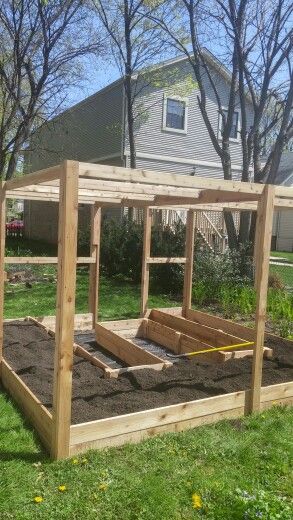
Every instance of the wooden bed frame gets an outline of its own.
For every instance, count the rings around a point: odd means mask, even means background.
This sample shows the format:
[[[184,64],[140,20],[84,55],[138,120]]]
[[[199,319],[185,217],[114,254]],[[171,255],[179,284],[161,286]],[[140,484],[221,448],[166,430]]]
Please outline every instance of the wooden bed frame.
[[[269,262],[274,208],[293,209],[293,189],[287,187],[214,180],[98,165],[66,161],[60,165],[4,182],[1,187],[0,210],[0,276],[1,282],[0,305],[0,371],[2,384],[20,406],[54,459],[61,459],[90,448],[97,448],[138,441],[152,435],[168,431],[178,431],[198,425],[261,410],[276,403],[293,404],[293,382],[261,387],[263,357],[272,355],[270,349],[264,348]],[[231,357],[253,354],[253,366],[250,390],[174,405],[76,425],[71,425],[72,365],[74,352],[103,368],[108,377],[117,377],[121,371],[140,369],[146,366],[156,369],[167,369],[172,363],[140,348],[130,339],[138,334],[164,346],[175,353],[202,350],[203,345],[209,347],[232,345],[240,340],[254,341],[255,345],[252,351],[216,352],[204,355],[204,359],[219,362]],[[233,209],[258,212],[254,256],[256,265],[255,282],[257,296],[255,328],[251,329],[235,323],[190,309],[191,303],[196,210]],[[51,414],[11,368],[2,354],[3,337],[4,269],[6,263],[45,263],[58,264],[56,317],[36,319],[55,336],[53,409]],[[144,229],[141,290],[141,319],[107,323],[98,323],[98,295],[101,216],[102,207],[111,205],[139,207],[144,208]],[[39,257],[5,258],[6,199],[11,198],[59,202],[58,256],[49,258]],[[185,257],[176,258],[151,258],[151,222],[153,209],[183,207],[187,212],[186,241]],[[149,267],[155,263],[178,263],[184,266],[183,304],[180,310],[148,309]],[[112,373],[82,347],[74,343],[74,330],[95,329],[97,342],[130,365]],[[78,203],[90,204],[92,209],[91,226],[91,248],[89,257],[76,258]],[[89,315],[75,315],[76,263],[86,263],[90,265]]]

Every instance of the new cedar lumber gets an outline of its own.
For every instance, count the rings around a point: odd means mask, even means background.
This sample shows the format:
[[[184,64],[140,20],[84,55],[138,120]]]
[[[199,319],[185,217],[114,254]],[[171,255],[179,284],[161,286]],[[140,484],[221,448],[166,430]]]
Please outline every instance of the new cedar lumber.
[[[70,447],[70,455],[95,448],[99,449],[110,446],[116,446],[131,442],[137,442],[155,435],[168,432],[176,432],[219,421],[219,420],[240,417],[244,415],[250,391],[241,391],[236,393],[206,398],[201,400],[178,404],[106,419],[103,419],[71,426]],[[288,382],[261,388],[261,404],[263,409],[268,408],[279,402],[283,404],[292,403],[293,397],[293,382]]]
[[[185,247],[185,252],[186,262],[184,272],[183,298],[182,309],[182,315],[186,318],[186,310],[191,307],[192,295],[192,288],[193,266],[194,250],[195,228],[195,213],[193,210],[189,210],[187,214],[186,230]]]
[[[58,257],[33,257],[25,256],[23,257],[5,257],[4,262],[6,264],[58,264]],[[91,257],[77,257],[76,261],[80,264],[91,264],[95,263],[95,260]]]
[[[144,365],[132,366],[128,367],[124,367],[116,369],[111,369],[111,372],[109,373],[109,377],[114,378],[118,378],[118,376],[124,373],[129,373],[145,369],[149,369],[157,371],[160,371],[166,368],[168,368],[168,366],[172,366],[171,362],[167,367],[165,362],[163,363],[152,364]]]
[[[113,371],[108,365],[100,360],[92,354],[88,352],[85,348],[75,343],[73,345],[73,351],[76,356],[81,357],[92,363],[94,365],[104,370],[108,374]],[[41,323],[36,319],[29,316],[24,319],[33,322],[47,332],[51,336],[55,337],[55,331],[46,326],[45,324]]]
[[[150,257],[146,259],[146,262],[149,264],[183,264],[186,262],[186,258],[184,257]]]
[[[229,191],[234,191],[238,193],[261,194],[263,190],[263,185],[255,183],[248,183],[236,181],[218,180],[172,174],[167,175],[162,172],[118,167],[88,163],[80,163],[80,177],[101,179],[106,180],[122,182],[129,182],[146,184],[165,185],[183,188],[202,189],[209,189]],[[120,190],[118,184],[116,189]],[[292,190],[292,198],[293,196],[293,188]]]
[[[181,352],[179,348],[180,344],[180,338],[181,334],[173,329],[164,325],[158,323],[147,318],[146,329],[145,334],[147,338],[165,347],[177,354]]]
[[[97,323],[95,326],[96,334],[96,340],[100,345],[126,363],[131,366],[151,364],[163,363],[168,367],[171,363],[168,362],[149,352],[148,352],[136,345],[131,341],[121,336],[110,330],[105,329],[102,325]]]
[[[17,178],[11,179],[5,182],[5,190],[11,190],[45,182],[59,179],[61,174],[61,169],[60,165],[56,166],[45,169],[32,173],[27,174]]]
[[[153,428],[167,424],[189,420],[196,418],[237,408],[244,408],[245,402],[245,391],[206,398],[199,400],[172,405],[110,418],[103,419],[71,426],[71,434],[70,445],[101,439],[148,428]]]
[[[258,232],[256,233],[258,240],[256,254],[256,292],[257,298],[256,302],[255,323],[255,342],[252,367],[250,412],[260,411],[263,356],[263,350],[265,331],[269,270],[269,267],[274,210],[274,204],[275,190],[274,186],[269,185],[265,185],[263,193],[258,203],[257,218],[257,222]]]
[[[119,332],[121,330],[133,329],[137,329],[137,331],[139,327],[143,321],[143,320],[144,319],[141,318],[137,319],[117,320],[112,321],[108,321],[100,322],[100,323],[105,329]]]
[[[25,415],[29,421],[36,429],[43,443],[49,451],[51,446],[52,426],[52,417],[48,410],[43,405],[21,379],[13,370],[7,362],[3,358],[1,365],[1,381],[4,387],[24,412]]]
[[[217,347],[231,345],[243,342],[245,341],[241,338],[227,334],[225,332],[203,325],[197,324],[185,318],[177,316],[171,316],[167,313],[154,308],[150,314],[149,318],[177,330],[206,343],[210,346]]]
[[[55,459],[60,459],[68,456],[71,418],[72,380],[75,305],[76,285],[76,261],[78,218],[78,183],[79,163],[72,161],[65,161],[61,167],[58,233],[58,273],[56,307],[55,349],[54,358],[53,412],[52,413],[53,420],[51,456]]]
[[[187,312],[187,318],[192,321],[196,322],[200,324],[205,324],[211,327],[219,329],[228,333],[232,335],[239,335],[247,341],[254,341],[255,337],[255,331],[251,328],[217,316],[213,315],[200,311],[189,309]],[[265,338],[277,340],[279,337],[273,334],[265,332]],[[273,352],[273,350],[267,347],[267,351]],[[292,342],[292,349],[293,347],[293,340]]]
[[[205,425],[212,424],[221,420],[235,419],[243,416],[244,407],[242,408],[237,408],[200,417],[188,420],[175,422],[160,426],[153,427],[135,431],[130,433],[120,434],[115,436],[72,445],[70,447],[70,456],[85,452],[90,449],[99,449],[118,446],[131,443],[138,443],[149,438],[166,433],[176,433],[200,426]]]
[[[140,313],[141,317],[145,317],[147,312],[148,301],[149,285],[149,265],[147,260],[150,256],[151,246],[151,211],[149,207],[145,207],[144,210],[143,233],[143,244],[142,261],[141,284],[141,290]]]
[[[98,318],[99,290],[100,259],[100,247],[101,225],[102,215],[101,208],[96,202],[91,209],[91,226],[90,249],[90,254],[93,261],[89,271],[89,287],[88,300],[89,312],[91,312],[93,317],[92,326],[93,328]]]

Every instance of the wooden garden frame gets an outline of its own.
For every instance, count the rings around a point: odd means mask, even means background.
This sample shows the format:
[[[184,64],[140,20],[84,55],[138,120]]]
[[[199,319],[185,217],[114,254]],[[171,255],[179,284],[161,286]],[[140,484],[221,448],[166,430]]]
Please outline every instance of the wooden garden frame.
[[[0,256],[1,260],[0,327],[0,343],[1,379],[3,384],[22,408],[36,429],[54,459],[64,458],[88,448],[115,445],[138,440],[160,432],[181,430],[227,417],[238,417],[248,412],[261,410],[277,402],[288,404],[293,402],[293,382],[261,388],[261,382],[270,250],[274,207],[293,209],[293,188],[198,178],[194,176],[169,175],[153,172],[108,166],[66,161],[61,165],[3,182],[1,187],[0,206]],[[97,323],[101,213],[102,207],[114,205],[144,207],[144,240],[142,270],[141,316],[150,319],[160,311],[148,311],[147,302],[150,265],[154,263],[181,263],[185,265],[183,300],[182,309],[175,311],[169,310],[166,314],[179,313],[186,322],[194,322],[209,327],[219,333],[221,328],[227,334],[256,341],[253,356],[253,369],[250,390],[125,415],[71,426],[72,369],[74,345],[74,325],[82,328],[82,323],[91,324],[100,332],[102,326],[104,337],[108,337],[106,324]],[[255,249],[257,302],[255,326],[254,330],[191,309],[191,293],[194,233],[194,210],[225,209],[257,211],[257,237]],[[7,262],[16,263],[58,263],[57,303],[56,318],[42,320],[45,326],[54,321],[55,343],[53,407],[51,415],[13,370],[2,355],[3,334],[4,266]],[[5,258],[5,200],[11,198],[59,202],[58,257]],[[150,212],[152,208],[172,208],[176,207],[188,209],[185,258],[151,258],[150,253]],[[92,205],[92,228],[90,257],[76,258],[78,209],[78,203]],[[76,266],[78,262],[90,264],[89,315],[75,317],[75,294]],[[167,325],[164,332],[168,337]],[[158,333],[153,326],[152,333]]]

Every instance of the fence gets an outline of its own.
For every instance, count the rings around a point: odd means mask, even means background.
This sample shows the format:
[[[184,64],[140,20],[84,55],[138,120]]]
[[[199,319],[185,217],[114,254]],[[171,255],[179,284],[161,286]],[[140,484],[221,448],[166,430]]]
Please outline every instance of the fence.
[[[276,275],[277,279],[284,285],[285,289],[290,290],[288,291],[293,291],[293,252],[291,255],[290,253],[286,256],[291,256],[292,260],[285,257],[278,257],[272,256],[270,262],[270,275]],[[283,254],[286,255],[286,253]]]

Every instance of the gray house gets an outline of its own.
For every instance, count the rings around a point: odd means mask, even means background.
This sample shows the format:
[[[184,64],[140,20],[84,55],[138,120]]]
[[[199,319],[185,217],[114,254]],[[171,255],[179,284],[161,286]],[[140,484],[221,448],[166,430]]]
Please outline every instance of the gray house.
[[[193,78],[193,74],[186,57],[179,57],[160,64],[149,73],[149,77],[136,100],[136,147],[137,167],[186,175],[195,175],[216,178],[223,178],[222,166],[213,146],[199,109],[197,101],[198,90]],[[127,141],[125,99],[122,79],[120,79],[65,111],[35,131],[30,141],[30,150],[26,155],[25,165],[27,172],[42,169],[59,163],[65,159],[122,166],[129,166],[129,151]],[[57,216],[55,203],[48,203],[46,208],[35,202],[26,202],[24,214],[26,233],[30,238],[45,238],[50,241],[56,241]],[[210,71],[218,88],[224,110],[228,102],[230,75],[228,70],[209,53],[207,53]],[[233,127],[231,133],[232,170],[235,181],[241,177],[242,159],[240,138],[241,116],[236,104]],[[218,105],[208,77],[204,77],[209,116],[215,131],[221,140],[221,119],[218,109]],[[40,212],[47,214],[46,221],[40,225]],[[211,237],[217,231],[210,222],[210,231]],[[248,114],[253,113],[248,101]],[[222,229],[222,221],[215,226]],[[89,218],[83,214],[81,220]],[[206,230],[208,221],[204,223]]]
[[[197,103],[197,89],[195,84],[190,82],[192,72],[185,56],[162,63],[156,67],[156,82],[148,81],[136,102],[138,115],[136,125],[137,168],[141,168],[212,177],[222,177],[222,166],[211,142]],[[33,171],[56,164],[65,158],[88,162],[127,166],[129,153],[125,128],[125,101],[122,78],[67,110],[44,125],[34,133],[30,143],[32,151],[26,156],[26,167],[28,171]],[[229,91],[227,85],[230,81],[230,75],[226,68],[215,59],[211,54],[207,54],[212,74],[216,81],[224,109],[227,104]],[[233,170],[236,179],[240,175],[242,158],[239,132],[241,127],[240,111],[236,107],[231,135]],[[205,78],[209,116],[215,130],[221,139],[221,122],[218,111],[218,106],[208,78]],[[162,71],[162,86],[157,86],[158,70]]]

